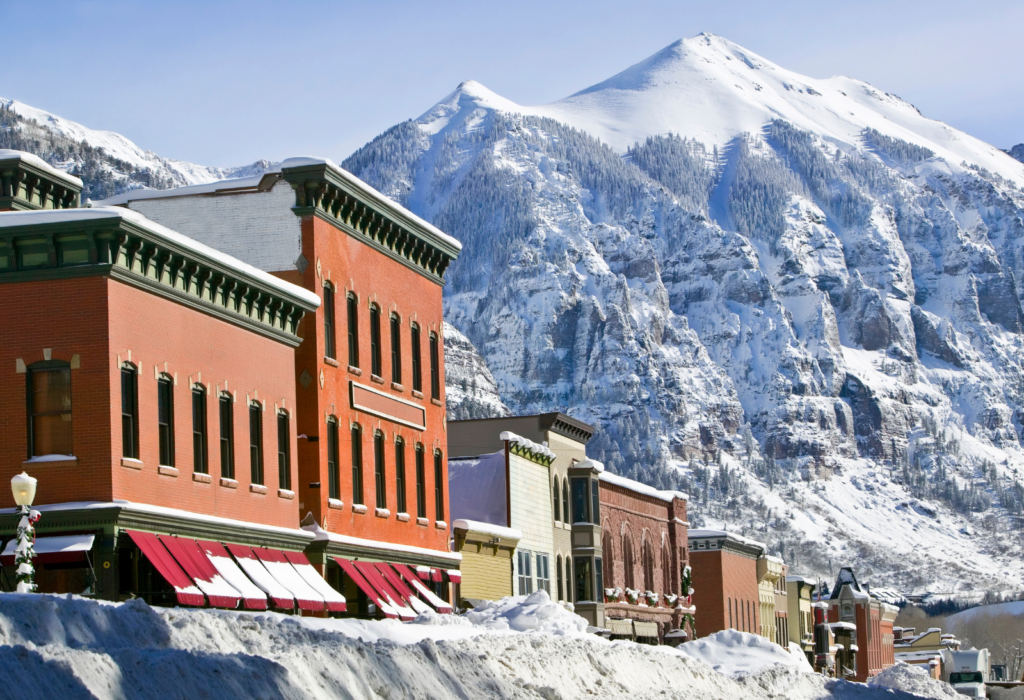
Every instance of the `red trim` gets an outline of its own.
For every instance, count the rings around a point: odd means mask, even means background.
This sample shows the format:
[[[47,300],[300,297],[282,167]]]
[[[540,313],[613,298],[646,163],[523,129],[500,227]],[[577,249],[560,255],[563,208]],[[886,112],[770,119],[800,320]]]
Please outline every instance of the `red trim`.
[[[450,583],[457,584],[461,583],[461,572],[457,574],[453,574],[452,569],[447,572]]]
[[[195,594],[181,589],[195,588],[192,581],[154,534],[131,530],[125,530],[146,557],[169,584],[175,588],[177,599],[180,604],[200,607],[206,604],[202,593]]]
[[[244,576],[248,581],[248,577],[243,570],[236,565],[224,545],[218,542],[199,540],[196,542],[199,546],[208,557],[216,557],[226,559],[235,567],[240,575]],[[261,598],[246,597],[243,593],[242,600],[245,608],[257,610],[266,610],[268,607],[266,594]],[[255,586],[255,582],[251,585]]]
[[[242,545],[232,544],[227,544],[226,547],[236,559],[244,559],[256,561],[262,566],[263,565],[250,547]],[[276,607],[285,610],[293,610],[295,607],[295,599],[291,597],[290,598],[270,597]],[[280,582],[277,582],[278,586],[287,590]],[[274,578],[267,570],[267,577]]]
[[[354,564],[372,584],[385,594],[385,598],[390,598],[395,604],[409,611],[398,610],[399,617],[404,620],[410,620],[415,618],[415,613],[412,612],[407,601],[392,587],[385,580],[373,563],[360,561],[356,561]]]
[[[338,557],[333,557],[345,573],[350,577],[360,590],[370,598],[382,613],[389,618],[396,618],[397,614],[385,612],[385,604],[390,608],[378,591],[367,581],[359,570],[354,565],[353,561]]]

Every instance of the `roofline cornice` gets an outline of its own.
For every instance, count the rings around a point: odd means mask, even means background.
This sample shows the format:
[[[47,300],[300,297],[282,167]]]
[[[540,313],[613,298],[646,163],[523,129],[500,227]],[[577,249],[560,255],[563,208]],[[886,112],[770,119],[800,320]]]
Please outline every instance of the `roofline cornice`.
[[[78,208],[80,202],[81,182],[77,179],[47,168],[40,167],[29,160],[19,157],[9,157],[0,160],[0,209],[29,210]]]

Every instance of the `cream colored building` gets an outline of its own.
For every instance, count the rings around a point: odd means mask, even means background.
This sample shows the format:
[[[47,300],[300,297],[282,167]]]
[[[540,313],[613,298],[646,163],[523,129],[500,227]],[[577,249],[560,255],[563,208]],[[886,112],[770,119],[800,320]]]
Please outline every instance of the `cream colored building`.
[[[812,592],[815,584],[800,576],[786,576],[787,599],[789,624],[789,641],[798,644],[805,654],[810,654],[810,659],[813,665],[814,635],[814,628],[812,602]]]
[[[452,526],[454,535],[453,550],[463,555],[461,563],[462,582],[457,585],[456,597],[459,603],[468,607],[482,600],[496,600],[513,594],[512,563],[522,533],[514,529],[471,520],[456,519]]]
[[[768,555],[763,555],[757,561],[757,569],[760,621],[760,635],[772,641],[777,641],[776,600],[776,586],[785,575],[784,562],[780,558]]]

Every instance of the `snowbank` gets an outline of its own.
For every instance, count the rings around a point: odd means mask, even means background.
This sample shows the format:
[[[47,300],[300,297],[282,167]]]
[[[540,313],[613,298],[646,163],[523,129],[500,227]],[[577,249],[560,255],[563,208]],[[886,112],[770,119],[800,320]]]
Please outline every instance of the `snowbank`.
[[[957,698],[962,697],[947,683],[933,679],[925,668],[898,661],[895,666],[890,667],[868,681],[869,686],[881,688],[888,688],[901,691],[928,698]]]
[[[730,629],[710,635],[704,638],[683,644],[677,649],[684,654],[702,661],[721,673],[731,676],[737,676],[757,672],[767,667],[779,665],[796,669],[802,672],[814,673],[803,655],[799,650],[795,653],[757,635]]]
[[[519,632],[535,632],[558,636],[578,636],[586,634],[587,621],[551,600],[547,592],[540,590],[528,596],[507,597],[495,602],[488,602],[468,613],[465,617],[470,623],[492,631],[512,630]]]

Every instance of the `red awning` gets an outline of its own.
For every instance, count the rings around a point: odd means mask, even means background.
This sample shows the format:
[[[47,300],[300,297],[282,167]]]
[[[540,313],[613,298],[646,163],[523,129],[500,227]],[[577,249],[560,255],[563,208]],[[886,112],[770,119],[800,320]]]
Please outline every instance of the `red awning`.
[[[381,575],[410,606],[417,614],[429,613],[433,610],[418,597],[392,568],[390,564],[381,562],[374,564]]]
[[[273,577],[250,547],[244,545],[229,544],[225,546],[235,558],[235,560],[248,577],[271,599],[276,607],[285,610],[293,610],[295,606],[295,599],[290,591]]]
[[[224,545],[218,542],[199,540],[198,544],[222,578],[241,594],[244,607],[251,610],[266,610],[268,606],[266,593],[262,590],[247,577],[231,557]],[[257,562],[254,557],[253,561]]]
[[[334,559],[342,569],[353,581],[357,586],[380,610],[387,618],[398,618],[397,611],[391,606],[377,589],[371,584],[366,579],[354,565],[353,561],[338,557],[334,557]]]
[[[125,530],[146,557],[169,584],[175,589],[178,602],[183,605],[198,606],[203,606],[205,602],[203,592],[195,587],[192,581],[154,534],[131,530]]]
[[[442,582],[442,570],[434,568],[431,571],[431,580],[434,582]]]
[[[300,552],[284,551],[285,557],[304,581],[323,598],[329,611],[342,612],[346,610],[346,598],[331,587],[310,563],[304,553]]]
[[[36,537],[33,546],[34,551],[33,564],[58,564],[82,562],[86,561],[86,555],[92,548],[95,536],[91,534],[65,535]],[[15,549],[19,540],[15,538],[8,542],[0,557],[0,562],[4,566],[13,566],[15,558]]]
[[[183,569],[193,580],[198,588],[205,593],[210,605],[214,607],[237,608],[241,599],[239,592],[224,580],[202,550],[194,540],[166,535],[160,535],[159,539]]]
[[[408,566],[396,563],[391,565],[422,597],[440,613],[444,614],[453,612],[452,606],[437,596],[428,588],[424,585]]]
[[[384,579],[372,562],[357,561],[353,563],[369,582],[378,589],[397,611],[400,618],[404,620],[413,620],[416,615],[406,601]]]
[[[291,565],[283,552],[259,547],[252,547],[253,551],[273,577],[293,595],[302,610],[323,611],[326,607],[323,597],[307,584]]]
[[[458,584],[461,583],[461,570],[447,570],[448,577],[450,582],[454,584]]]
[[[415,570],[419,578],[427,581],[431,580],[431,568],[424,566],[416,566]]]

